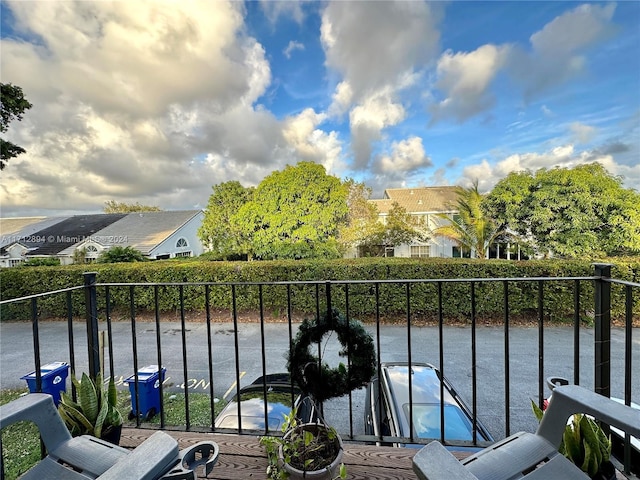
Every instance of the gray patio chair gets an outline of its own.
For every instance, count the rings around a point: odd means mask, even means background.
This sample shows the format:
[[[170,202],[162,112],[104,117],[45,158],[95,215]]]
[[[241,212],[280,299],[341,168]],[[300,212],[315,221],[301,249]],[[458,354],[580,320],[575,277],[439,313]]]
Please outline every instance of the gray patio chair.
[[[27,480],[84,480],[89,479],[112,480],[130,479],[145,480],[196,480],[196,467],[204,466],[205,476],[210,473],[217,459],[219,452],[218,446],[213,442],[201,442],[179,452],[177,441],[163,431],[157,431],[134,450],[128,450],[91,436],[72,437],[57,410],[50,395],[33,393],[0,406],[0,429],[20,421],[30,421],[36,423],[48,455],[20,478]]]
[[[511,436],[460,462],[436,440],[420,450],[413,458],[413,468],[420,480],[513,480],[517,479],[536,480],[560,479],[567,480],[589,480],[588,476],[557,451],[562,439],[563,432],[570,416],[577,413],[589,414],[605,423],[619,428],[636,437],[640,437],[640,411],[628,407],[596,393],[575,385],[568,385],[555,387],[549,405],[535,434],[521,432]]]

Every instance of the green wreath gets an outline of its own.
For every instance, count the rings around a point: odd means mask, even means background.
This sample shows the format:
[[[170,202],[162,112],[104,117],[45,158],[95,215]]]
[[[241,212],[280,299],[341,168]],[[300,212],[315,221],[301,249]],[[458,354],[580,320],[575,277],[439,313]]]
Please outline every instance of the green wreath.
[[[300,326],[287,357],[287,367],[292,379],[304,393],[311,395],[316,401],[321,402],[328,399],[345,395],[358,388],[366,386],[375,373],[376,359],[373,339],[366,331],[360,322],[353,320],[349,321],[342,317],[337,310],[332,310],[331,315],[327,314],[321,319],[305,319]],[[308,349],[312,344],[321,342],[324,335],[331,331],[335,331],[343,348],[338,355],[349,358],[350,365],[348,369],[342,362],[337,368],[332,369],[325,363],[320,364],[318,357],[311,354]]]

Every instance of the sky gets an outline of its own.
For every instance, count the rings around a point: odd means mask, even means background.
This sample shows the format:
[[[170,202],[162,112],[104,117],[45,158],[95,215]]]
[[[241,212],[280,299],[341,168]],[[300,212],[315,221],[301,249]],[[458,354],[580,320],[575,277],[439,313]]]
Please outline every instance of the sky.
[[[0,212],[3,217],[100,213],[108,200],[157,206],[167,210],[205,208],[214,185],[233,180],[253,187],[272,172],[305,160],[321,163],[331,175],[365,182],[376,199],[388,188],[470,184],[477,179],[481,191],[488,191],[510,172],[600,162],[628,188],[640,189],[640,2],[486,1],[423,2],[419,1],[162,1],[59,1],[1,1],[0,81],[20,86],[33,106],[20,122],[14,121],[2,137],[25,148],[27,153],[10,160],[0,175]]]

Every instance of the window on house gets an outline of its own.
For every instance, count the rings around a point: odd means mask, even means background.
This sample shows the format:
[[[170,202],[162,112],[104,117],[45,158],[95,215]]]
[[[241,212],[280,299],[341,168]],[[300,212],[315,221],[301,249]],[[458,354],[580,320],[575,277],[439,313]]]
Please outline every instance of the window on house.
[[[176,244],[176,248],[183,248],[188,247],[188,243],[186,239],[185,238],[181,238],[177,240]]]
[[[176,258],[181,257],[191,257],[191,252],[189,251],[185,252],[177,252],[175,255]]]
[[[411,251],[410,253],[412,258],[419,258],[430,257],[430,246],[426,245],[427,246],[411,246]]]
[[[452,257],[455,258],[470,258],[471,256],[471,251],[468,249],[462,248],[458,246],[453,246]]]

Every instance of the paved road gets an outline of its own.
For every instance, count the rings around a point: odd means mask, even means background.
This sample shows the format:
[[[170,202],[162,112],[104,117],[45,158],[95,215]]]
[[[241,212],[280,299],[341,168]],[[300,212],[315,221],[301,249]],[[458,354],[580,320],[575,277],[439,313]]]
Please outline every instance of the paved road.
[[[212,325],[212,368],[214,380],[214,395],[220,398],[235,391],[236,369],[235,344],[238,343],[238,368],[242,375],[240,385],[248,384],[263,372],[260,324],[240,324],[236,337],[232,323],[217,323]],[[192,391],[209,392],[207,329],[205,323],[189,323],[185,333],[187,374],[185,379],[180,322],[161,323],[162,364],[167,368],[166,388],[178,391],[186,386]],[[504,330],[500,327],[477,327],[477,359],[478,409],[479,417],[497,439],[505,435],[504,393]],[[529,399],[538,397],[538,329],[517,327],[510,330],[511,432],[534,429],[536,424],[530,410]],[[34,370],[32,331],[28,323],[0,323],[0,388],[23,387],[24,383],[19,377]],[[472,397],[471,364],[471,328],[447,326],[444,330],[444,372],[470,406]],[[547,327],[544,334],[544,376],[558,375],[573,379],[573,330],[565,327]],[[325,406],[325,418],[342,432],[363,433],[364,391],[357,391],[352,396],[353,426],[348,423],[349,402],[347,397],[328,402]],[[43,322],[40,326],[41,363],[69,360],[67,323]],[[285,371],[284,353],[288,347],[288,329],[286,324],[264,324],[265,336],[264,346],[265,370],[269,373]],[[113,323],[114,360],[116,375],[120,380],[133,374],[132,332],[130,322]],[[382,361],[407,361],[407,326],[382,326],[380,334],[380,353]],[[438,363],[438,330],[434,327],[411,327],[412,361]],[[139,367],[157,363],[155,323],[137,323],[136,334]],[[612,395],[621,397],[623,393],[624,330],[614,329],[612,333]],[[593,387],[593,329],[582,329],[580,335],[580,383],[588,387]],[[77,371],[87,370],[86,336],[83,322],[73,327]],[[640,329],[633,329],[633,401],[640,403],[640,350]],[[331,366],[337,364],[339,343],[331,337],[326,344],[325,357]],[[368,327],[371,334],[375,336],[375,327]]]

